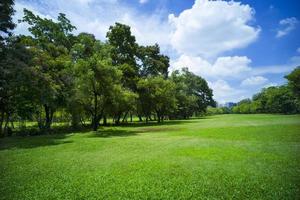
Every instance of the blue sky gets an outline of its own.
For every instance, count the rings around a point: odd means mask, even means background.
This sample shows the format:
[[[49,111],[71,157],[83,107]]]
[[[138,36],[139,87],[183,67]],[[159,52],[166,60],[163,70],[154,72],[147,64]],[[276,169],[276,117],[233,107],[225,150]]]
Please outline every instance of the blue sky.
[[[184,0],[74,0],[16,0],[15,5],[16,14],[15,20],[20,19],[23,15],[22,11],[24,7],[31,10],[41,16],[55,19],[59,12],[64,12],[77,28],[76,33],[83,32],[89,32],[95,34],[98,39],[104,40],[108,27],[116,22],[120,22],[130,25],[133,33],[140,44],[147,45],[156,43],[160,44],[162,51],[171,58],[171,70],[187,67],[196,74],[205,78],[213,89],[215,99],[221,103],[231,101],[235,102],[252,96],[263,88],[272,85],[279,85],[285,83],[283,76],[300,64],[300,0],[284,0],[248,0],[234,1]],[[19,24],[15,32],[28,35],[27,24]]]

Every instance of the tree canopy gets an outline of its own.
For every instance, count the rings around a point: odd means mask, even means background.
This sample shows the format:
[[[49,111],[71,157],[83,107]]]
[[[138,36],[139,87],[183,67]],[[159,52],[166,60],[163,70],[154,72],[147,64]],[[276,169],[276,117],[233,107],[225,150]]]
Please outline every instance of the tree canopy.
[[[40,17],[29,10],[24,9],[24,17],[20,22],[27,23],[30,35],[8,36],[5,44],[6,56],[1,61],[1,131],[11,122],[18,120],[25,120],[36,121],[40,129],[48,132],[57,115],[64,113],[66,122],[68,121],[75,127],[90,125],[93,130],[97,130],[102,121],[105,126],[107,119],[112,119],[115,124],[124,123],[128,118],[132,121],[133,116],[138,116],[141,121],[156,120],[160,122],[166,119],[188,118],[195,115],[204,113],[208,105],[212,105],[212,91],[205,80],[186,69],[175,72],[169,77],[170,58],[162,53],[158,44],[143,46],[138,44],[129,26],[119,23],[112,25],[107,33],[107,41],[100,41],[91,33],[80,33],[74,36],[73,32],[76,28],[66,16],[61,12],[55,20]],[[1,31],[8,33],[15,27],[11,21],[13,1],[5,1],[5,4],[1,4],[6,10],[0,17],[7,22],[1,24]]]

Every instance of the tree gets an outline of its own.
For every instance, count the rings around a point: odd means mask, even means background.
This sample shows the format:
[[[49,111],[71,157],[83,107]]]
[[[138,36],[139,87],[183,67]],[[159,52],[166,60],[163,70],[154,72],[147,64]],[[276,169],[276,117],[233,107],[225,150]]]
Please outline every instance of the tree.
[[[207,106],[214,106],[215,102],[213,99],[213,95],[212,91],[208,86],[207,82],[202,78],[196,75],[191,72],[189,72],[187,68],[184,68],[180,71],[177,70],[172,73],[171,78],[176,85],[176,96],[178,104],[177,106],[178,110],[174,113],[176,118],[187,118],[195,114],[205,113]]]
[[[28,117],[28,113],[33,112],[30,96],[28,92],[30,92],[30,70],[28,64],[31,57],[28,51],[20,42],[20,38],[11,36],[5,39],[7,39],[5,46],[5,54],[4,59],[0,59],[0,135],[2,135],[3,125],[4,127],[4,132],[7,132],[7,126],[12,116],[17,113],[22,117]]]
[[[266,107],[266,111],[270,113],[282,113],[286,114],[295,113],[297,112],[298,108],[297,109],[296,99],[293,95],[291,90],[286,86],[284,85],[285,86],[274,87],[270,87],[265,90],[264,91],[265,95],[267,98]]]
[[[152,112],[155,112],[157,117],[157,122],[161,122],[167,114],[169,114],[172,110],[176,108],[175,88],[175,84],[171,81],[169,80],[165,80],[163,77],[159,76],[155,76],[157,77],[152,77],[144,79],[142,79],[138,82],[138,86],[140,102],[143,102],[142,107],[143,112],[147,118],[151,115]]]
[[[247,114],[251,113],[251,103],[252,103],[251,99],[244,99],[239,102],[237,104],[234,108],[233,106],[233,112],[236,113],[240,113]]]
[[[32,94],[36,97],[36,101],[39,106],[43,108],[44,112],[41,110],[37,112],[37,116],[40,129],[49,129],[51,126],[54,113],[57,109],[65,104],[66,100],[65,95],[69,85],[68,70],[71,66],[71,60],[69,55],[69,51],[74,41],[74,37],[71,33],[75,28],[66,17],[65,15],[60,13],[57,18],[57,22],[55,22],[50,19],[44,19],[34,15],[31,11],[24,9],[24,16],[22,22],[25,22],[29,24],[29,30],[33,36],[23,37],[23,42],[33,55],[33,58],[31,63],[33,76],[32,85],[35,86]]]
[[[13,8],[14,2],[14,0],[1,0],[0,7],[0,43],[2,43],[5,38],[4,34],[11,35],[11,31],[15,28],[15,24],[13,22],[12,17],[15,11]]]
[[[124,88],[119,84],[112,88],[114,90],[113,93],[114,94],[111,99],[111,100],[105,110],[106,114],[112,116],[116,124],[119,124],[123,113],[124,113],[123,120],[122,119],[123,123],[126,119],[129,113],[129,112],[134,111],[137,98],[137,94],[132,92],[131,90]]]
[[[136,85],[138,78],[138,66],[136,62],[137,48],[136,39],[131,33],[130,27],[123,24],[117,23],[113,26],[110,26],[107,36],[109,44],[112,46],[111,52],[112,60],[112,64],[117,67],[121,70],[123,74],[122,81],[123,85],[133,91],[136,91]]]
[[[78,36],[78,42],[74,46],[72,50],[72,54],[74,58],[75,62],[76,91],[76,99],[84,108],[90,115],[92,119],[92,126],[94,131],[96,131],[99,125],[99,122],[104,115],[105,114],[105,110],[110,102],[111,102],[115,94],[116,88],[119,87],[122,74],[122,72],[116,68],[112,66],[112,60],[110,55],[111,49],[110,45],[101,42],[95,39],[93,35],[83,33]]]
[[[238,113],[272,113],[293,114],[299,112],[299,104],[297,104],[297,100],[288,86],[284,85],[283,86],[273,87],[264,88],[261,92],[253,96],[252,101],[250,99],[246,99],[241,101],[236,105],[238,106],[233,107],[233,112]]]
[[[288,84],[289,86],[292,90],[294,94],[298,99],[300,102],[300,66],[299,66],[295,68],[291,73],[284,77],[288,80]]]
[[[140,72],[140,76],[142,77],[155,76],[161,75],[167,78],[168,76],[169,61],[169,57],[161,54],[160,52],[160,48],[158,44],[156,44],[152,46],[148,46],[144,47],[144,46],[139,47],[138,52],[138,56],[141,62]]]

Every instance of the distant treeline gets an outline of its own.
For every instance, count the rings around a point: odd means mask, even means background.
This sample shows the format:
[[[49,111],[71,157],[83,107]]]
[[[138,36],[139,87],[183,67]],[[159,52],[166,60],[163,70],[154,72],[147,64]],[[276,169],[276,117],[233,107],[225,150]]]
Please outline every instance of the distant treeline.
[[[1,34],[0,87],[1,91],[0,98],[0,135],[10,135],[14,122],[31,121],[36,121],[40,130],[46,132],[50,129],[52,124],[58,113],[64,113],[64,120],[70,123],[74,129],[87,124],[96,131],[100,123],[106,125],[109,118],[115,125],[131,120],[134,115],[141,121],[155,120],[160,122],[166,119],[181,119],[205,113],[207,106],[216,104],[212,97],[212,91],[205,80],[189,71],[185,68],[169,73],[169,57],[161,54],[159,45],[147,46],[139,45],[132,34],[129,26],[118,23],[110,27],[106,37],[108,41],[100,41],[92,34],[88,33],[72,34],[75,29],[65,15],[60,13],[56,21],[40,17],[28,10],[24,9],[24,17],[20,21],[29,25],[28,31],[32,34],[15,36],[11,33],[15,26],[11,18],[13,11],[13,0],[1,2],[1,15],[5,16],[1,22]]]
[[[223,107],[219,108],[208,108],[208,114],[216,114],[239,113],[247,114],[254,113],[272,113],[289,114],[293,114],[300,113],[300,66],[295,69],[288,75],[284,77],[288,80],[288,84],[280,86],[274,86],[262,89],[262,91],[252,97],[252,99],[245,99],[237,103],[237,105],[230,108]]]

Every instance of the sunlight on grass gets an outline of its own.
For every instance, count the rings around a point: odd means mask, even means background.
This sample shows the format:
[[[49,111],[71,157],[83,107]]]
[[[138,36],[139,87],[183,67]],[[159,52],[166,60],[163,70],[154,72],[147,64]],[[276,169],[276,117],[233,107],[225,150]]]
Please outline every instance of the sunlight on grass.
[[[292,116],[274,115],[222,115],[198,119],[166,122],[161,125],[154,124],[149,126],[138,125],[102,128],[95,132],[38,136],[33,137],[5,138],[0,140],[1,179],[0,186],[1,199],[187,199],[191,198],[218,199],[298,199],[300,192],[300,117],[296,115]]]

